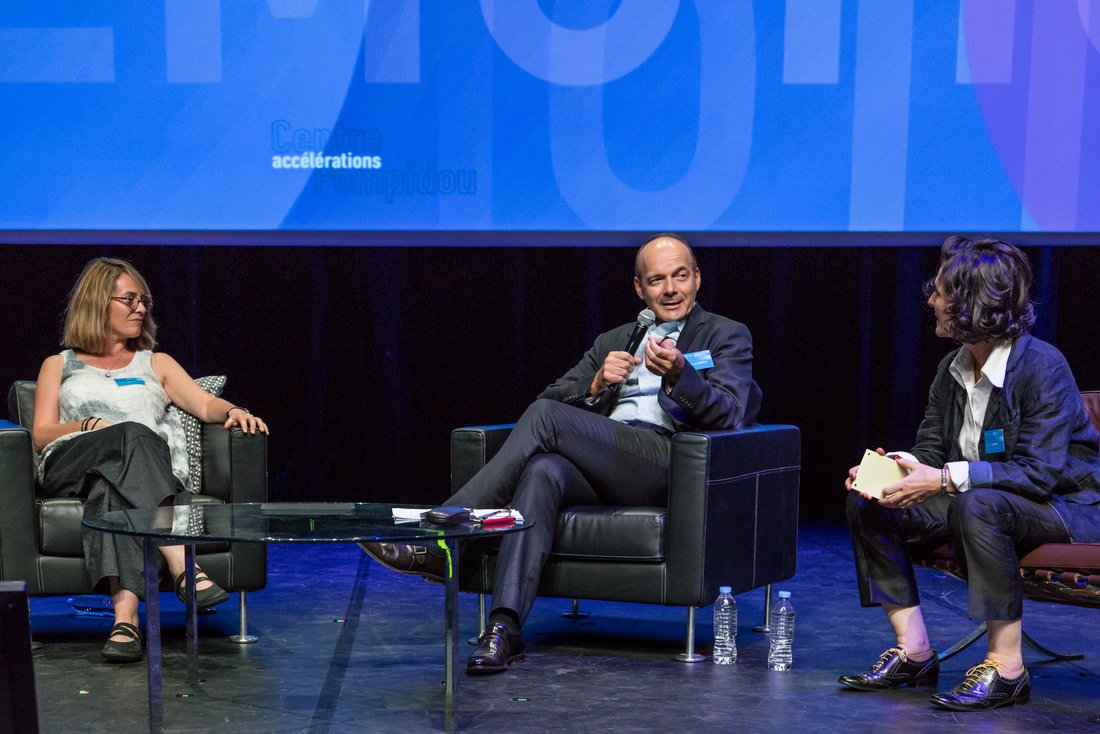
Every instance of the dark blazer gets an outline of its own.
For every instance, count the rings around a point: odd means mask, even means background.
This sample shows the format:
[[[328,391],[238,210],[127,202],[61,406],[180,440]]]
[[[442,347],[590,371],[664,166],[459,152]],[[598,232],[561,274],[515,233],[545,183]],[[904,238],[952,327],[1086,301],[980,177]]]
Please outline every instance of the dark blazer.
[[[706,350],[710,351],[714,367],[697,371],[690,364],[686,365],[670,396],[659,391],[659,406],[673,418],[679,430],[710,430],[729,429],[752,425],[759,410],[762,393],[752,377],[752,338],[746,326],[724,317],[708,313],[696,302],[677,340],[677,347],[684,354]],[[539,397],[606,412],[606,400],[597,406],[588,406],[585,401],[591,383],[609,352],[623,350],[635,323],[628,323],[600,335],[578,364],[543,391]]]
[[[986,455],[985,441],[979,441],[980,461],[968,463],[971,488],[989,487],[1011,492],[1038,502],[1051,504],[1061,517],[1072,539],[1078,542],[1100,542],[1100,435],[1090,422],[1074,378],[1062,353],[1053,346],[1026,334],[1016,339],[1009,357],[1003,388],[992,391],[982,430],[1004,429],[1004,452]],[[967,392],[948,371],[959,349],[955,349],[941,361],[929,393],[929,401],[912,453],[924,464],[939,468],[948,462],[962,460],[957,440],[962,427]]]

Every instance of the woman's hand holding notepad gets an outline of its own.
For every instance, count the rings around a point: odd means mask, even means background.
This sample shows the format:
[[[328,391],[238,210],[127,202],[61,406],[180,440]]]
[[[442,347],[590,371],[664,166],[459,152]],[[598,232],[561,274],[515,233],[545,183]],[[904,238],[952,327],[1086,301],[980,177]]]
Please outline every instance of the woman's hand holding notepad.
[[[852,483],[852,489],[861,493],[877,499],[882,499],[882,489],[899,481],[906,476],[906,472],[895,459],[867,449],[859,466],[857,476]]]

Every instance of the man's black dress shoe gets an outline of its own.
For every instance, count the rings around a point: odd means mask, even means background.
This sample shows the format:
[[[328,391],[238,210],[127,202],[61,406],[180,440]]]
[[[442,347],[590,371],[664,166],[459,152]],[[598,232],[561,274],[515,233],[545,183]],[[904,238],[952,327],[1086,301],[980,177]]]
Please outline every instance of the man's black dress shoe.
[[[441,548],[406,544],[383,542],[366,542],[358,544],[365,552],[381,564],[397,572],[404,574],[419,575],[432,582],[443,583],[446,577],[447,565],[447,557]]]
[[[501,623],[491,623],[480,636],[476,651],[468,660],[466,671],[468,675],[478,675],[496,673],[504,671],[508,664],[525,658],[525,647],[520,633],[511,631],[507,626]]]
[[[988,710],[1019,703],[1027,703],[1030,695],[1030,684],[1029,675],[1027,671],[1015,679],[1009,680],[1000,676],[995,666],[987,661],[967,671],[965,680],[949,692],[933,694],[931,702],[949,709],[961,711]]]
[[[895,647],[886,650],[867,672],[861,674],[840,676],[837,681],[851,688],[864,691],[879,691],[892,689],[904,685],[914,686],[919,685],[936,685],[940,669],[938,657],[934,651],[928,660],[918,662],[909,660],[900,648]]]

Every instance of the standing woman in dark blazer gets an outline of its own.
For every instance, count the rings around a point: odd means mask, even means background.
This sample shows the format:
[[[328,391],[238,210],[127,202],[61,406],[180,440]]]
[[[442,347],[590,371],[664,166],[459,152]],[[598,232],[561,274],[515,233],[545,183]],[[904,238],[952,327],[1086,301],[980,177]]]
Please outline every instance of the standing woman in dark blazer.
[[[885,489],[881,501],[851,490],[859,467],[849,470],[847,514],[853,541],[862,605],[883,607],[898,641],[863,674],[841,676],[839,682],[857,690],[879,691],[907,684],[936,684],[940,667],[923,620],[913,569],[905,548],[909,541],[933,546],[950,541],[969,581],[969,617],[988,624],[988,651],[984,661],[967,672],[965,680],[949,691],[932,695],[932,703],[955,710],[982,710],[1028,701],[1030,680],[1022,660],[1022,585],[1018,570],[1019,556],[1046,542],[1100,542],[1100,435],[1090,422],[1069,366],[1058,349],[1027,334],[1035,320],[1029,293],[1033,274],[1026,255],[1013,246],[994,240],[971,241],[954,235],[943,243],[939,272],[926,288],[936,321],[936,334],[962,344],[942,360],[929,393],[929,402],[912,451],[895,455],[908,476]]]

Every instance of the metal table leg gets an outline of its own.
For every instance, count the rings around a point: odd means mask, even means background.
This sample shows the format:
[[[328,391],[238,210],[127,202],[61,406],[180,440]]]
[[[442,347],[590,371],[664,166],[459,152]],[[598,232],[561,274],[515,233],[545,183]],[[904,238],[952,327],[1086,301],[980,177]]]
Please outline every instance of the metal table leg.
[[[197,646],[198,642],[196,593],[195,584],[195,544],[184,544],[185,553],[186,619],[186,644],[188,660],[189,681],[193,691],[197,692],[199,684],[198,669],[198,657]]]
[[[459,584],[458,563],[458,542],[454,540],[438,541],[444,545],[448,556],[448,564],[445,591],[445,726],[447,732],[456,731],[455,693],[456,689],[457,654],[459,627],[459,618],[458,591]]]
[[[150,733],[159,734],[163,731],[163,680],[160,619],[159,588],[158,542],[154,539],[147,536],[144,540],[144,581],[146,616],[147,666],[149,707],[149,723]]]

